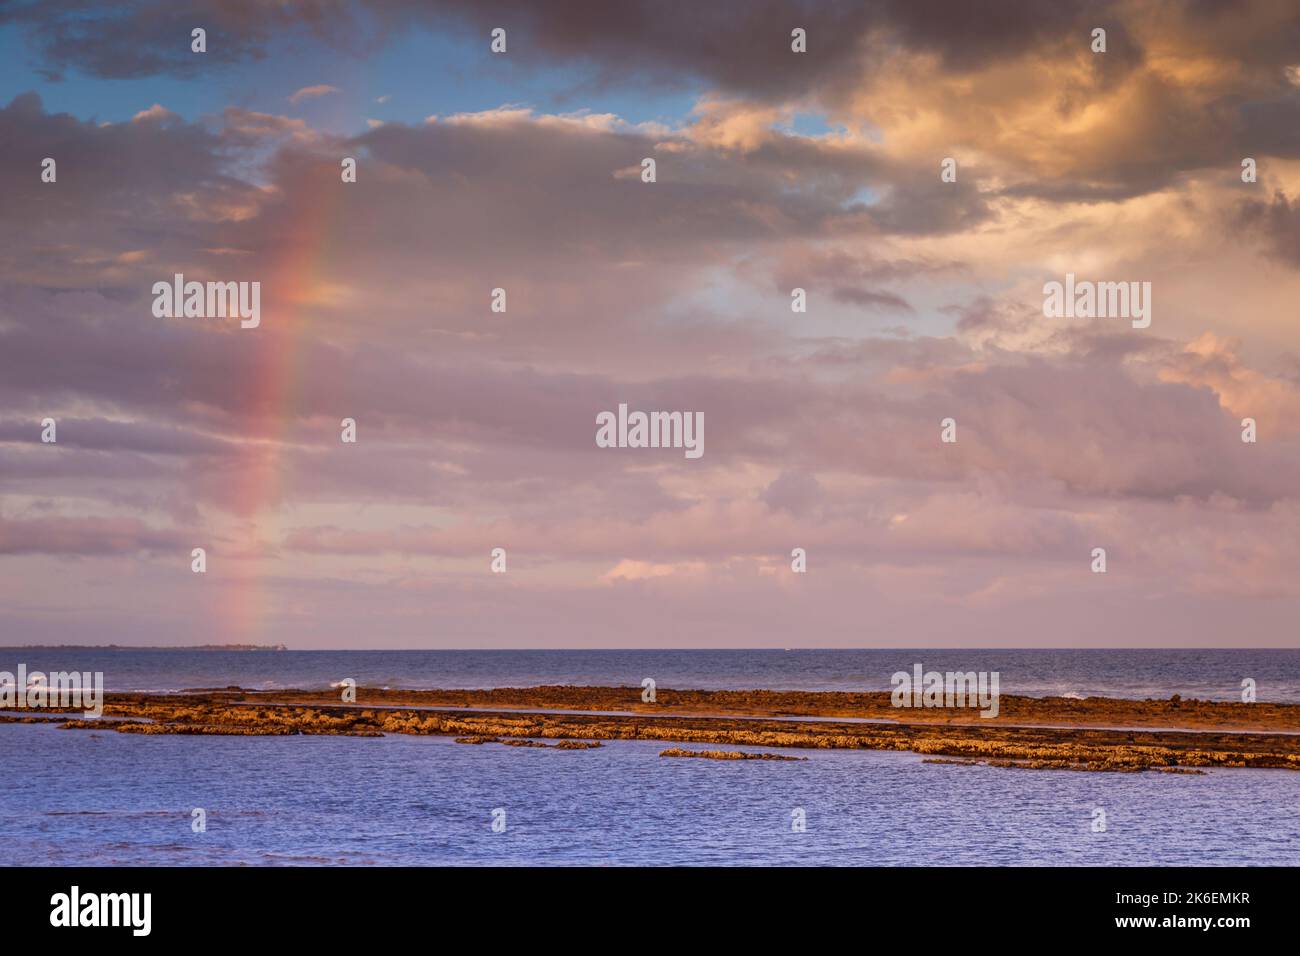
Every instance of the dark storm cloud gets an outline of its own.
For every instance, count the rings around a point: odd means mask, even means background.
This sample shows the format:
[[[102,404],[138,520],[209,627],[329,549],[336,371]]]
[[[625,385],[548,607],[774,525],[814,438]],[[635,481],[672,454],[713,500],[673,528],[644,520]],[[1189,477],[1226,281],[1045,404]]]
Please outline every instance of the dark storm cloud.
[[[1270,200],[1246,200],[1236,210],[1233,223],[1245,235],[1253,239],[1260,240],[1271,256],[1293,267],[1300,268],[1300,202],[1293,202],[1284,191],[1278,190]]]
[[[367,28],[395,30],[413,21],[441,31],[458,24],[483,36],[498,25],[510,31],[512,57],[539,65],[576,57],[601,66],[603,78],[615,83],[650,77],[661,82],[695,76],[732,91],[761,96],[795,96],[825,84],[846,67],[856,71],[867,63],[867,36],[939,56],[946,67],[958,71],[1021,52],[1068,32],[1103,22],[1111,29],[1116,49],[1124,48],[1123,27],[1111,14],[1112,3],[1045,4],[1034,0],[1004,0],[995,4],[973,4],[956,0],[920,4],[909,0],[754,0],[742,3],[700,3],[693,0],[549,0],[543,4],[526,0],[292,0],[274,5],[247,0],[156,0],[115,6],[84,0],[54,4],[15,2],[0,6],[0,22],[22,26],[48,69],[75,68],[99,77],[137,77],[166,73],[189,75],[213,65],[265,56],[276,32],[294,31],[335,46],[352,45]],[[190,30],[197,25],[208,29],[209,52],[204,59],[189,53]],[[808,31],[810,56],[790,58],[790,31],[797,26]]]
[[[0,209],[0,219],[29,224],[46,221],[95,219],[105,215],[135,216],[175,191],[235,186],[237,181],[219,172],[223,161],[219,137],[204,128],[164,114],[127,123],[99,124],[62,113],[46,113],[40,96],[30,92],[19,95],[0,109],[0,182],[4,182],[4,202]],[[57,188],[41,180],[41,161],[48,157],[57,161]]]
[[[725,95],[785,104],[803,101],[813,108],[872,123],[856,96],[864,86],[889,74],[893,54],[934,58],[926,67],[935,82],[1031,60],[1041,68],[1018,82],[1039,85],[1043,70],[1057,70],[1055,101],[1063,118],[1078,113],[1116,93],[1115,117],[1094,135],[1114,148],[1064,143],[1061,148],[1081,153],[1067,170],[1046,170],[1020,153],[1027,147],[1013,135],[1017,118],[989,103],[994,128],[964,130],[957,142],[996,153],[1033,174],[1012,182],[1007,194],[1059,202],[1120,200],[1167,186],[1182,173],[1245,155],[1300,155],[1300,93],[1283,75],[1300,47],[1300,15],[1278,0],[1190,3],[1161,0],[1140,4],[1109,2],[1047,3],[1031,0],[978,4],[966,2],[763,0],[700,3],[693,0],[552,0],[543,4],[527,0],[296,0],[270,5],[249,0],[156,1],[115,7],[96,3],[39,4],[12,2],[0,7],[0,19],[24,30],[43,70],[77,69],[101,78],[190,73],[269,54],[273,44],[315,44],[325,53],[375,54],[386,40],[417,28],[444,35],[458,31],[486,52],[488,32],[499,25],[509,31],[509,59],[530,69],[567,69],[585,63],[600,84],[634,88],[647,83],[705,88]],[[1215,65],[1187,89],[1165,76],[1170,58]],[[209,53],[200,57],[189,53],[189,29],[200,22],[209,29]],[[930,211],[926,231],[957,228],[971,220]],[[809,54],[790,54],[790,29],[808,30]],[[1107,30],[1106,55],[1088,54],[1091,29]],[[1151,65],[1144,46],[1158,39],[1163,62]],[[925,194],[904,189],[900,196],[910,204]],[[887,209],[880,211],[885,228],[897,228]]]
[[[11,0],[0,5],[0,25],[20,26],[47,74],[54,75],[71,68],[96,77],[114,79],[147,77],[162,74],[186,76],[267,55],[267,46],[278,32],[295,31],[340,46],[356,36],[355,5],[338,0],[292,0],[286,3],[266,3],[255,0],[147,0],[118,4],[84,0],[62,0],[56,3]],[[198,26],[206,30],[207,52],[198,56],[191,50],[191,31]]]

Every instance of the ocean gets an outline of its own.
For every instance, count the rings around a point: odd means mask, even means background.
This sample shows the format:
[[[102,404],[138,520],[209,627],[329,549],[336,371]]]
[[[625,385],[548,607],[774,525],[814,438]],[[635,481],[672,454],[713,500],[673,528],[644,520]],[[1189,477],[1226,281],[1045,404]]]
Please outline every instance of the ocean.
[[[921,662],[928,671],[999,671],[1001,694],[1037,696],[1109,696],[1139,699],[1181,696],[1213,700],[1240,700],[1243,679],[1253,679],[1261,702],[1300,702],[1300,649],[1112,650],[985,649],[749,650],[380,650],[245,652],[218,651],[0,648],[0,671],[14,672],[21,661],[31,670],[102,672],[108,690],[170,691],[238,685],[247,689],[325,688],[349,676],[361,686],[400,688],[483,688],[553,684],[639,687],[650,676],[660,688],[888,691],[892,674]]]
[[[1,724],[0,864],[513,865],[946,865],[1300,865],[1299,777],[1290,771],[1214,769],[1202,775],[1049,771],[926,763],[921,755],[897,752],[776,750],[809,759],[799,762],[685,760],[659,757],[664,742],[615,740],[588,751],[461,745],[446,737],[203,737],[60,730],[55,725]],[[168,690],[210,686],[320,687],[344,677],[392,687],[480,687],[566,683],[638,685],[648,675],[661,687],[887,689],[889,674],[919,661],[929,669],[1000,670],[1004,693],[1103,693],[1132,697],[1194,696],[1237,700],[1243,676],[1257,680],[1260,700],[1296,700],[1300,651],[565,651],[217,652],[41,650],[0,651],[0,668],[103,670],[110,688]],[[207,829],[193,830],[196,808],[202,810]],[[802,811],[804,832],[791,827]]]

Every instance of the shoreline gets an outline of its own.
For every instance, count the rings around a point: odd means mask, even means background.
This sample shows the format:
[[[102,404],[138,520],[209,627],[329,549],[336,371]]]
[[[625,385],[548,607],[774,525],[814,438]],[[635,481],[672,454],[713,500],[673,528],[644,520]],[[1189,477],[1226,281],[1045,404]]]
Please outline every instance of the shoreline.
[[[171,694],[109,693],[100,720],[33,711],[21,716],[0,716],[0,722],[51,722],[69,730],[88,729],[126,733],[240,736],[329,735],[376,737],[391,733],[513,740],[591,741],[637,739],[689,744],[724,744],[809,750],[906,750],[940,762],[1040,769],[1193,773],[1215,767],[1300,769],[1300,704],[1240,704],[1179,699],[1138,701],[1096,697],[1083,699],[1002,697],[998,718],[981,718],[977,710],[893,708],[888,692],[857,694],[826,692],[657,690],[656,703],[642,702],[639,687],[545,686],[488,690],[387,690],[358,687],[356,703],[342,703],[337,691],[250,691],[235,687]],[[1107,720],[1124,722],[1124,727],[1097,725]]]

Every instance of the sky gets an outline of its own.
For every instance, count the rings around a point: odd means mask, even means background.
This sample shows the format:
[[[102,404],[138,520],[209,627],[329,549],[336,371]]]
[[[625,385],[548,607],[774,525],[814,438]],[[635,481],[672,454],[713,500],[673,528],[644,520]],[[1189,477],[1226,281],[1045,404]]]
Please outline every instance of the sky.
[[[1300,13],[1291,2],[856,2],[608,0],[200,0],[39,4],[9,0],[0,18],[0,643],[282,643],[292,648],[695,647],[1296,647],[1300,634]],[[702,413],[705,450],[597,446],[597,415],[619,408]],[[260,320],[155,315],[153,285],[180,273],[190,281],[259,282]],[[1077,280],[1150,283],[1150,322],[1045,315],[1044,285]]]

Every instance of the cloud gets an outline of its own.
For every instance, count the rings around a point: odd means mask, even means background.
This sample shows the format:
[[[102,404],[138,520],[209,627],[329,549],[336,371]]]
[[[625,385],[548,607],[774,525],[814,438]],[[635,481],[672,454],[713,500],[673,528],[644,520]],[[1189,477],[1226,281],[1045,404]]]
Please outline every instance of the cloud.
[[[0,555],[47,554],[85,556],[127,555],[139,552],[180,551],[184,546],[180,535],[173,531],[150,528],[141,521],[133,519],[44,517],[30,520],[7,520],[0,516]]]
[[[1250,199],[1240,204],[1235,213],[1235,226],[1243,233],[1258,236],[1271,255],[1293,267],[1300,268],[1300,204],[1294,204],[1284,190],[1278,190],[1269,201]]]
[[[47,71],[60,74],[71,69],[102,79],[142,78],[163,74],[190,77],[238,63],[264,59],[275,39],[288,35],[313,37],[338,49],[346,49],[362,31],[360,8],[315,0],[290,0],[272,5],[232,3],[221,0],[148,0],[130,5],[110,6],[79,2],[51,6],[35,0],[21,0],[6,7],[3,22],[23,30],[31,46],[38,52]],[[191,51],[191,31],[199,24],[206,30],[206,53],[198,54]]]
[[[132,118],[132,123],[149,122],[161,122],[179,120],[180,116],[156,103],[149,108],[138,112]]]
[[[1299,185],[1293,26],[1269,4],[1107,4],[925,10],[906,4],[607,5],[568,1],[541,16],[532,5],[278,4],[264,26],[239,5],[82,9],[7,7],[41,67],[98,90],[96,77],[194,75],[298,45],[320,54],[363,42],[382,61],[386,28],[455,30],[482,46],[482,24],[510,23],[512,70],[577,84],[558,113],[520,104],[439,110],[425,122],[374,121],[351,137],[232,99],[200,118],[150,106],[121,123],[50,112],[33,92],[1,107],[0,220],[0,537],[8,626],[27,634],[356,643],[358,633],[427,646],[429,607],[457,643],[631,643],[789,646],[807,634],[826,644],[1217,642],[1225,625],[1273,641],[1300,608],[1293,569],[1300,556],[1300,376],[1291,304],[1300,292],[1294,202]],[[1154,282],[1153,327],[1043,318],[1041,284],[1066,273]],[[704,412],[706,456],[595,447],[595,414],[620,405]],[[262,282],[262,326],[152,316],[150,287],[180,271],[189,279]],[[690,90],[693,108],[636,123],[584,99],[594,89],[634,90],[649,78]],[[210,14],[210,59],[199,63],[169,31]],[[207,542],[220,557],[196,589],[185,556]],[[810,54],[789,53],[789,18],[809,29]],[[1261,158],[1259,186],[1239,183],[1242,155]],[[1086,48],[1093,22],[1109,24],[1105,57]],[[1106,545],[1113,573],[1091,576],[1087,556]],[[507,576],[485,571],[496,546],[511,554]],[[788,571],[791,548],[808,550],[808,575]],[[1241,418],[1257,418],[1261,441],[1241,443]],[[357,182],[341,182],[339,157],[358,158]],[[39,441],[44,417],[58,419],[58,444]],[[137,27],[164,47],[130,51]],[[957,183],[939,180],[943,157],[958,159]],[[341,419],[357,420],[358,443],[340,442]],[[40,181],[42,158],[58,159],[57,183]],[[644,157],[657,159],[658,181],[640,182]],[[790,311],[794,287],[808,291],[808,312]],[[957,419],[957,444],[939,441],[946,417]],[[508,290],[507,312],[490,310],[494,288]]]
[[[342,93],[340,89],[334,86],[326,84],[320,84],[303,87],[297,90],[289,96],[289,101],[293,104],[297,104],[303,100],[317,98],[330,94],[337,93]]]

